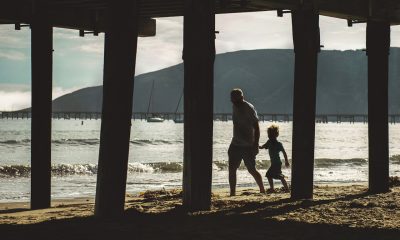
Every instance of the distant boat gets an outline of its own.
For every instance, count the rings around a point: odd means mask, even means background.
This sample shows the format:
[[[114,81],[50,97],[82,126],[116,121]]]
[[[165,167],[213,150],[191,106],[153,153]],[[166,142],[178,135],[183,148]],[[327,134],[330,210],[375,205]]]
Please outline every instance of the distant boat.
[[[184,123],[184,119],[174,119],[173,121],[176,123]]]
[[[158,122],[164,122],[164,119],[158,116],[153,116],[153,115],[149,117],[146,118],[147,122],[155,123]],[[153,99],[154,85],[154,81],[153,79],[152,86],[149,99],[148,107],[146,116],[148,116],[150,111],[151,104]]]
[[[183,90],[182,93],[178,102],[175,112],[175,117],[173,121],[176,123],[184,123],[184,119],[182,118],[177,118],[177,114],[179,107],[181,101],[183,96]]]
[[[147,120],[147,122],[164,122],[164,119],[159,117],[148,117]]]

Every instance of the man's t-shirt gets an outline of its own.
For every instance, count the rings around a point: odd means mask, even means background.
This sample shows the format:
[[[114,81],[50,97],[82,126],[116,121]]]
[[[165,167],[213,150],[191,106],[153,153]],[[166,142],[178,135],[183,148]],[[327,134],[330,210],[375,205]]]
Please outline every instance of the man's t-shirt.
[[[279,152],[284,151],[284,149],[282,143],[276,140],[277,139],[273,140],[270,139],[262,146],[266,149],[268,149],[270,158],[271,160],[271,165],[275,165],[276,164],[281,165],[282,163],[280,157]]]
[[[254,106],[246,101],[245,101],[237,106],[233,104],[233,113],[232,118],[234,127],[233,130],[233,136],[231,144],[237,146],[253,146],[255,142],[255,133],[254,125],[258,122],[258,118],[257,113]]]

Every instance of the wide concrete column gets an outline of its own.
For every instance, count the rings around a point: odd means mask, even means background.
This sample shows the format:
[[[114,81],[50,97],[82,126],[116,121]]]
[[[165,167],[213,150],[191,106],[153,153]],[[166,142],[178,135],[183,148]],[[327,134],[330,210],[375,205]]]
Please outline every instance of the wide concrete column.
[[[295,58],[294,90],[293,113],[292,165],[291,196],[294,199],[308,199],[313,197],[313,183],[314,161],[316,96],[317,72],[318,53],[320,49],[319,26],[319,14],[311,7],[307,8],[303,8],[292,12],[293,40],[294,44]]]
[[[385,192],[389,190],[389,150],[388,127],[388,79],[390,39],[390,26],[389,22],[381,22],[370,20],[367,23],[367,44],[368,66],[368,127],[369,149],[369,191],[375,193]]]
[[[109,1],[108,6],[107,26],[105,36],[104,64],[103,97],[100,147],[97,180],[95,211],[95,215],[101,217],[116,217],[122,215],[124,210],[126,184],[130,137],[135,68],[138,30],[138,1],[134,0],[130,1]]]
[[[32,100],[31,137],[31,209],[40,209],[50,207],[51,203],[51,124],[52,102],[52,72],[53,30],[47,14],[46,5],[46,1],[35,1],[36,5],[34,15],[31,24],[31,48],[32,94]]]
[[[184,193],[183,200],[183,204],[189,211],[204,210],[210,209],[211,201],[212,159],[213,119],[213,84],[215,49],[215,1],[209,0],[200,1],[194,0],[185,0],[184,25],[184,51],[183,55],[184,61],[184,155],[183,188]]]

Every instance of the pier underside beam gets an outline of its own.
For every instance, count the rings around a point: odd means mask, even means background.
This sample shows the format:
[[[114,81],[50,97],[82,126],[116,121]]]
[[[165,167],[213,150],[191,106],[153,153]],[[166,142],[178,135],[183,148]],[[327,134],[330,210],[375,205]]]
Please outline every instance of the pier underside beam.
[[[34,15],[31,26],[31,49],[32,79],[32,108],[31,131],[31,209],[40,209],[50,207],[51,203],[51,147],[52,91],[52,72],[53,30],[47,14],[45,1],[37,1]]]
[[[124,210],[127,172],[131,123],[134,82],[134,76],[136,59],[138,28],[138,1],[110,1],[109,4],[107,29],[105,35],[103,94],[102,116],[99,157],[95,208],[95,215],[99,217],[116,217],[122,215]]]
[[[206,1],[186,0],[184,14],[184,51],[183,55],[184,61],[184,146],[183,199],[184,206],[190,211],[205,210],[210,209],[211,203],[212,158],[213,120],[213,84],[215,49],[215,1]]]
[[[295,59],[294,93],[293,110],[292,170],[292,182],[291,197],[294,199],[308,199],[313,197],[313,182],[314,160],[315,124],[316,98],[317,71],[318,55],[320,49],[319,26],[319,16],[317,12],[311,8],[303,8],[292,12],[293,39],[294,43]]]
[[[380,22],[369,20],[367,23],[367,44],[368,66],[368,126],[369,148],[369,191],[375,193],[385,192],[389,190],[389,148],[388,125],[388,81],[390,38],[390,26],[389,22]]]

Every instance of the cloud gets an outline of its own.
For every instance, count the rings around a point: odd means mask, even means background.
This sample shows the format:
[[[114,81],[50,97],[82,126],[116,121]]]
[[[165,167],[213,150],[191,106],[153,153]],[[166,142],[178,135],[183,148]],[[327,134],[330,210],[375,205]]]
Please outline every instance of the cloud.
[[[12,111],[22,109],[30,106],[31,100],[31,96],[30,92],[13,92],[15,91],[8,92],[0,90],[0,111]]]
[[[30,91],[31,87],[30,85],[24,84],[5,84],[1,83],[0,86],[0,91],[10,91],[23,92]]]
[[[172,18],[163,18],[157,19],[157,35],[153,37],[138,38],[138,44],[136,66],[135,74],[137,75],[171,66],[182,62],[183,34],[183,17],[176,17]]]
[[[29,59],[28,53],[30,52],[30,31],[20,30],[22,31],[17,31],[10,25],[4,25],[0,27],[0,59],[12,61],[20,61]]]
[[[217,34],[216,47],[217,53],[222,53],[232,51],[256,49],[275,48],[292,48],[291,35],[291,26],[290,17],[285,16],[284,18],[277,18],[275,12],[258,12],[256,13],[221,14],[216,16],[216,29],[221,33]]]
[[[24,52],[13,50],[8,50],[0,49],[0,58],[3,58],[14,61],[19,61],[24,60],[28,58]]]
[[[80,87],[76,87],[72,88],[64,89],[60,87],[55,87],[54,89],[53,87],[52,98],[53,100],[59,97],[64,95],[75,91],[79,89],[80,89]]]
[[[68,56],[80,58],[80,55],[94,56],[96,57],[103,54],[104,42],[104,34],[99,34],[99,36],[87,35],[84,37],[80,37],[77,30],[63,29],[58,29],[58,28],[54,30],[54,44],[55,54],[63,57]]]
[[[0,111],[13,111],[22,109],[27,108],[31,106],[31,95],[30,86],[21,84],[21,85],[4,84],[0,84]],[[80,88],[75,88],[65,89],[58,87],[53,88],[52,98],[53,100],[63,95],[70,93],[79,89]]]
[[[69,39],[75,40],[73,39],[80,39],[79,32],[78,30],[65,29],[59,28],[54,28],[53,33],[53,39],[58,40],[58,39],[62,40]]]
[[[80,51],[87,53],[99,54],[102,55],[104,51],[104,46],[103,42],[94,42],[85,44],[82,45],[77,47],[77,50]]]
[[[25,28],[19,31],[14,30],[14,29],[13,25],[11,25],[5,24],[7,25],[0,26],[0,45],[2,48],[21,49],[25,49],[30,47],[30,31],[26,29]]]
[[[400,26],[392,26],[391,29],[391,46],[393,46],[400,47]]]

